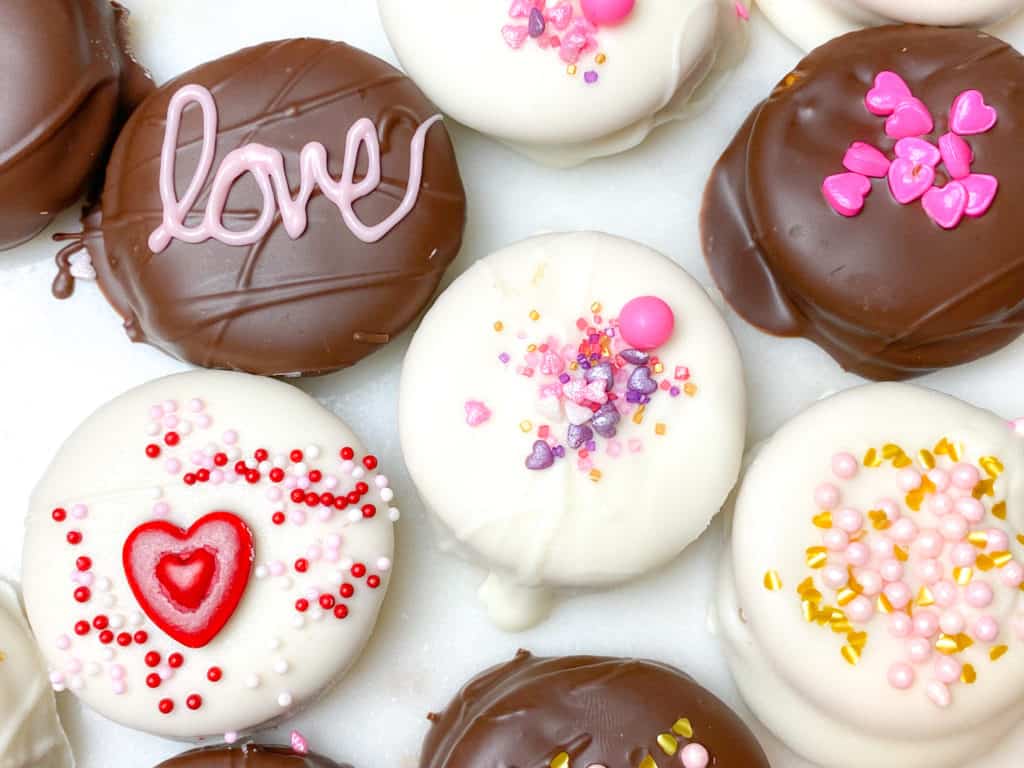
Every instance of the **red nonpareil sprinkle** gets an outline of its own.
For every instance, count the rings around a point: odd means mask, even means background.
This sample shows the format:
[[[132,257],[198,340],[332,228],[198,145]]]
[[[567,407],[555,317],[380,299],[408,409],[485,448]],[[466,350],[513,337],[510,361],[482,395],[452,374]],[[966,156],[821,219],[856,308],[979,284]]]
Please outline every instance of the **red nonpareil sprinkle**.
[[[114,633],[110,630],[103,630],[99,635],[99,639],[102,644],[107,645],[114,641]]]
[[[270,470],[269,476],[270,480],[275,483],[279,483],[282,482],[285,476],[283,469],[279,468],[274,468]]]
[[[361,496],[369,492],[369,487],[367,483],[361,481],[356,483],[354,487],[355,491]]]
[[[312,470],[308,473],[308,477],[311,483],[319,483],[322,479],[322,473],[318,470]]]
[[[210,471],[204,468],[200,468],[195,474],[199,482],[208,482],[210,478]]]
[[[172,653],[168,658],[168,664],[173,668],[178,668],[182,666],[184,662],[184,657],[179,653]]]
[[[342,597],[347,599],[352,597],[355,591],[354,586],[346,582],[341,585],[339,589],[339,593]]]
[[[214,666],[208,670],[207,675],[208,680],[215,683],[220,681],[224,675],[220,667]]]
[[[219,467],[226,466],[229,460],[227,454],[220,452],[222,453],[216,453],[213,458],[214,464]]]
[[[365,504],[361,509],[362,514],[364,518],[369,519],[373,518],[376,514],[377,511],[375,506],[371,504]]]
[[[366,566],[361,563],[355,563],[351,569],[351,574],[356,578],[362,578],[366,573]]]
[[[58,507],[53,510],[51,514],[52,519],[56,522],[60,523],[66,521],[67,513],[65,509]]]
[[[329,610],[333,608],[335,604],[335,599],[332,595],[328,594],[322,594],[319,599],[319,603],[321,607],[325,610]]]
[[[247,464],[243,461],[240,460],[235,463],[234,467],[236,474],[244,475],[248,472],[248,468]]]
[[[292,450],[289,455],[290,460],[294,463],[299,463],[303,461],[304,453],[300,450]]]
[[[150,673],[146,678],[146,684],[149,688],[154,689],[159,687],[162,681],[160,675],[156,673]]]
[[[67,534],[66,539],[70,545],[77,545],[81,543],[83,539],[82,534],[78,531],[71,531]]]
[[[180,436],[177,432],[171,431],[164,436],[164,442],[169,446],[175,446],[179,444],[180,440]]]
[[[334,614],[337,619],[343,619],[347,617],[348,613],[348,608],[343,604],[337,604],[334,609]]]
[[[159,458],[161,451],[160,446],[154,443],[146,446],[145,450],[146,456],[152,459]]]
[[[340,452],[340,458],[347,461],[354,459],[354,450],[350,447],[343,447]]]
[[[245,476],[246,480],[249,484],[256,484],[260,481],[261,477],[261,473],[256,469],[252,469],[247,472]]]
[[[254,453],[254,457],[257,462],[262,462],[267,460],[269,455],[265,449],[259,448]]]
[[[272,516],[272,520],[273,524],[278,525],[283,525],[286,519],[285,514],[281,511],[276,511]]]
[[[198,710],[202,705],[202,699],[200,695],[196,694],[192,694],[187,697],[186,702],[187,707],[192,710]]]
[[[333,506],[338,510],[343,510],[348,507],[349,502],[347,496],[343,495],[340,495],[335,497]]]
[[[320,504],[324,506],[333,506],[335,499],[335,495],[329,492],[325,492],[320,495]]]
[[[296,488],[290,493],[290,498],[293,503],[302,503],[306,494],[300,489]]]
[[[130,634],[126,632],[122,632],[116,636],[116,640],[117,644],[123,647],[129,646],[132,642],[132,638]]]
[[[353,504],[357,504],[360,500],[360,494],[354,490],[347,495],[348,503]]]
[[[90,570],[92,566],[92,562],[90,557],[84,556],[77,558],[76,565],[77,570],[84,572]]]
[[[74,627],[75,635],[83,636],[89,633],[90,629],[90,624],[86,621],[77,621]]]
[[[169,714],[173,711],[174,707],[174,702],[170,699],[163,699],[159,702],[158,707],[159,711],[163,714]]]
[[[149,667],[153,668],[159,665],[161,660],[161,656],[158,652],[150,651],[145,655],[144,659],[144,663]]]
[[[363,464],[367,470],[374,470],[378,465],[378,459],[373,455],[368,455],[363,458]]]
[[[319,495],[311,491],[306,493],[304,499],[306,505],[310,507],[316,507],[319,503],[320,499]]]
[[[193,473],[186,473],[183,478],[184,483],[190,486],[194,485],[197,481],[197,476]]]
[[[133,639],[136,644],[142,645],[148,642],[148,633],[143,630],[139,630],[134,634]]]
[[[300,573],[305,573],[308,569],[309,565],[307,560],[304,558],[300,558],[295,561],[294,566],[295,570]]]
[[[381,582],[380,577],[376,575],[372,575],[367,578],[367,585],[371,588],[375,589],[379,587]]]
[[[84,603],[89,601],[91,597],[91,592],[88,587],[80,586],[74,590],[73,596],[76,601],[80,603]]]
[[[102,630],[106,629],[109,625],[109,620],[106,615],[100,614],[95,617],[93,621],[93,626],[98,630]]]
[[[308,610],[309,606],[308,600],[301,598],[295,601],[295,607],[296,611],[302,613]]]

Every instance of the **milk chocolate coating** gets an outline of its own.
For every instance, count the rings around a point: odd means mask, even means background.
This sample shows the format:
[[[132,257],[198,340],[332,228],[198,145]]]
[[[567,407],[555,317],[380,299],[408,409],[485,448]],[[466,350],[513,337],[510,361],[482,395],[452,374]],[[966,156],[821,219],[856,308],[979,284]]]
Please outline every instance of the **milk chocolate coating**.
[[[34,236],[89,189],[104,166],[115,133],[128,111],[152,90],[152,82],[126,51],[125,9],[106,0],[3,0],[0,4],[0,150],[0,250],[14,246]]]
[[[276,747],[248,744],[231,747],[211,747],[192,750],[160,764],[155,768],[351,768],[315,754],[301,755],[286,747]]]
[[[185,224],[193,227],[204,213],[215,171],[229,151],[256,142],[282,152],[293,197],[299,189],[301,149],[309,142],[322,142],[328,153],[328,169],[335,179],[342,177],[347,131],[362,117],[376,124],[382,147],[382,186],[355,204],[355,212],[370,225],[383,220],[397,208],[406,190],[410,169],[410,142],[417,128],[438,112],[407,77],[375,57],[341,43],[309,38],[261,44],[196,68],[162,87],[139,107],[120,136],[108,168],[101,209],[86,220],[85,242],[106,298],[123,317],[130,339],[149,343],[196,365],[272,375],[313,375],[347,367],[380,347],[409,325],[429,301],[445,269],[459,251],[465,218],[465,197],[453,149],[443,124],[435,124],[427,133],[422,184],[416,206],[406,218],[378,242],[365,244],[350,232],[335,205],[316,188],[308,207],[308,228],[294,241],[283,228],[279,210],[269,233],[253,246],[230,246],[213,239],[195,245],[176,240],[156,255],[146,241],[163,219],[158,183],[169,99],[185,84],[201,84],[213,93],[220,118],[214,166]],[[177,194],[182,196],[197,167],[202,144],[201,111],[194,103],[184,111],[177,147],[175,169]],[[222,220],[230,230],[248,229],[263,206],[263,196],[249,173],[233,185]],[[66,271],[54,286],[57,293],[69,293]],[[357,179],[363,176],[367,166],[365,150],[358,162]]]
[[[977,31],[904,25],[856,31],[822,46],[801,62],[753,112],[717,165],[706,190],[701,222],[706,261],[726,299],[745,320],[774,335],[808,337],[849,370],[876,381],[905,379],[980,358],[1012,342],[1024,329],[1024,216],[1020,215],[1024,192],[1024,87],[1024,58],[998,39]],[[936,121],[931,143],[949,130],[949,108],[964,90],[977,89],[998,112],[998,122],[991,132],[966,137],[976,156],[971,172],[997,175],[1001,187],[990,210],[980,219],[965,218],[957,228],[946,232],[928,218],[919,202],[901,206],[889,191],[886,179],[874,179],[862,213],[848,219],[832,211],[820,189],[827,176],[843,172],[843,155],[854,140],[873,144],[893,159],[895,142],[884,133],[885,118],[870,115],[863,103],[877,73],[887,70],[900,74]],[[940,164],[935,183],[941,186],[948,181]]]
[[[548,768],[553,758],[565,751],[569,756],[569,768],[589,768],[592,764],[614,768],[637,768],[649,754],[660,767],[681,765],[679,754],[669,757],[658,743],[658,735],[672,732],[672,726],[683,717],[691,721],[694,741],[708,750],[713,768],[769,768],[767,758],[749,730],[727,706],[680,671],[653,661],[598,657],[536,658],[522,650],[512,662],[492,668],[469,682],[442,714],[430,716],[434,723],[424,743],[420,768]],[[679,751],[691,741],[677,735]]]

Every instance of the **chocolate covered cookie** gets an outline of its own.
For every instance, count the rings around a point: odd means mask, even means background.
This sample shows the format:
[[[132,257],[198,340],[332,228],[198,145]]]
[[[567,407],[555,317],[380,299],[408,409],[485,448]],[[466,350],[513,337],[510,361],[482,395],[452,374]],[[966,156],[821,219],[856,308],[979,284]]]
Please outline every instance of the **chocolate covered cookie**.
[[[298,752],[291,748],[248,744],[237,746],[224,746],[203,748],[189,751],[162,763],[155,768],[352,768],[347,765],[341,765],[325,757],[304,751]]]
[[[742,721],[721,701],[677,669],[654,661],[584,656],[539,659],[521,650],[513,661],[489,669],[468,683],[441,714],[429,716],[433,724],[423,746],[420,768],[478,768],[482,766],[522,766],[526,768],[664,768],[680,766],[684,768],[770,768],[763,751]]]
[[[84,193],[102,169],[115,132],[131,107],[143,99],[153,86],[147,75],[128,53],[125,28],[126,12],[119,4],[101,0],[5,0],[0,6],[0,95],[4,108],[0,113],[0,249],[12,247],[34,236]]]
[[[148,342],[177,357],[202,366],[274,375],[322,374],[353,364],[399,334],[420,312],[460,247],[465,215],[465,199],[453,150],[440,116],[408,78],[375,57],[341,43],[307,38],[263,44],[198,67],[161,88],[140,107],[119,138],[108,169],[101,208],[88,218],[82,239],[67,250],[55,292],[67,296],[71,287],[66,263],[71,250],[86,247],[104,294],[123,317],[131,340]]]
[[[815,341],[847,369],[874,380],[904,379],[977,359],[1010,343],[1024,330],[1024,263],[1018,254],[1024,226],[1017,203],[1024,191],[1022,125],[1024,94],[1016,85],[1024,76],[1024,60],[1013,48],[993,37],[973,30],[893,25],[852,33],[817,49],[781,81],[769,98],[755,109],[715,169],[706,191],[701,223],[707,264],[728,301],[747,321],[780,336],[803,336]]]

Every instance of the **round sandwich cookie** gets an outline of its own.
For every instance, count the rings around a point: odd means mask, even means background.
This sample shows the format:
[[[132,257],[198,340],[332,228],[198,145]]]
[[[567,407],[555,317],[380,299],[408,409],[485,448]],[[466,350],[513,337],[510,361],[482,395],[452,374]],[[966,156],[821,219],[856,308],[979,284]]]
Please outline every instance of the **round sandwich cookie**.
[[[31,498],[24,552],[24,590],[28,616],[45,655],[54,689],[71,691],[100,714],[130,727],[171,738],[194,739],[223,735],[226,740],[296,713],[341,677],[369,642],[387,588],[393,555],[394,495],[377,461],[340,420],[298,389],[274,380],[235,373],[199,371],[156,380],[116,398],[84,422],[61,448]]]
[[[672,261],[642,245],[599,233],[546,235],[522,242],[479,260],[439,298],[416,333],[404,363],[399,412],[402,449],[413,479],[442,533],[442,542],[492,571],[480,592],[493,620],[506,629],[522,629],[539,621],[549,608],[550,588],[604,587],[623,582],[666,564],[702,533],[735,484],[742,456],[746,417],[744,380],[738,350],[725,322],[702,287]]]
[[[537,658],[521,650],[513,661],[491,668],[469,682],[442,713],[429,715],[433,724],[423,746],[420,768],[475,768],[479,766],[527,766],[541,768],[710,768],[770,768],[759,743],[739,718],[723,703],[681,671],[655,661],[589,656]]]
[[[780,31],[805,50],[810,50],[835,37],[864,27],[895,23],[910,23],[946,26],[985,27],[997,34],[1015,32],[1021,28],[1022,19],[1020,13],[1024,8],[1023,0],[758,0],[758,6]]]
[[[71,260],[87,253],[104,294],[124,320],[128,336],[200,366],[282,376],[323,374],[351,365],[388,342],[419,315],[460,247],[465,217],[465,198],[453,149],[439,113],[408,78],[375,57],[341,43],[312,39],[296,39],[263,44],[203,65],[166,84],[141,105],[120,136],[108,167],[101,206],[85,217],[84,230],[57,256],[61,269],[53,289],[60,298],[72,292]]]
[[[22,612],[17,593],[12,585],[0,578],[0,765],[4,768],[71,768],[74,763],[68,742],[59,722],[46,668]]]
[[[975,763],[1024,718],[1024,422],[1012,425],[993,414],[943,394],[903,384],[886,383],[855,388],[819,402],[781,428],[757,450],[737,494],[729,549],[724,557],[717,597],[717,620],[736,685],[754,713],[783,743],[821,768],[951,768]]]
[[[125,10],[120,4],[101,0],[5,0],[0,7],[0,99],[6,105],[0,116],[0,251],[30,239],[85,193],[92,193],[96,177],[100,174],[117,129],[133,107],[154,88],[146,72],[133,59],[128,48]]]
[[[547,165],[566,167],[627,150],[642,142],[659,125],[692,114],[745,53],[750,0],[443,0],[439,3],[378,0],[382,19],[391,44],[407,72],[443,110],[461,123],[497,139]]]
[[[292,733],[293,747],[267,746],[248,743],[235,746],[215,746],[191,750],[160,764],[157,768],[352,768],[348,764],[342,765],[320,755],[310,752],[301,737],[296,733]]]
[[[702,218],[704,250],[711,272],[730,305],[751,324],[778,336],[802,336],[814,341],[848,370],[874,380],[900,380],[975,360],[1010,344],[1024,329],[1024,263],[1017,253],[1024,229],[1015,201],[1024,194],[1024,176],[1011,171],[1024,162],[1024,144],[1020,140],[1024,110],[1024,93],[1012,85],[1024,76],[1024,58],[1000,40],[973,30],[910,26],[891,26],[851,33],[814,51],[780,82],[768,99],[755,109],[715,168],[706,190]]]

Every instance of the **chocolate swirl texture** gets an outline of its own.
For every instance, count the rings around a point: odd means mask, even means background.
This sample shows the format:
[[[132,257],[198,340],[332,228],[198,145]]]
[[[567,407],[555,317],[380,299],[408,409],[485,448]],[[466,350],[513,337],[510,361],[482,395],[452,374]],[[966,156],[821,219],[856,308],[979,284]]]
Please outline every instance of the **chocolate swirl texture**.
[[[1008,345],[1024,331],[1024,219],[1018,211],[1024,190],[1024,126],[1024,58],[997,38],[971,30],[898,25],[851,33],[817,49],[801,62],[752,113],[718,163],[707,186],[701,220],[705,256],[715,280],[732,307],[751,324],[778,336],[803,336],[817,343],[846,369],[874,380],[901,380],[977,359]],[[850,219],[833,212],[822,195],[823,179],[843,171],[843,155],[854,141],[870,143],[892,158],[896,141],[885,134],[885,120],[869,113],[864,101],[876,75],[884,70],[898,73],[934,117],[934,131],[923,138],[933,143],[949,130],[949,107],[962,92],[976,88],[999,113],[998,123],[987,134],[967,137],[974,154],[973,172],[998,175],[1000,188],[991,209],[981,218],[966,219],[955,229],[943,230],[926,216],[919,201],[903,206],[891,196],[886,179],[873,179],[864,209]],[[934,184],[943,186],[948,180],[940,165]]]
[[[189,751],[160,764],[155,768],[352,768],[347,765],[341,765],[329,759],[312,753],[301,756],[289,748],[247,744],[233,747],[209,747]]]
[[[652,661],[584,656],[541,659],[521,650],[513,661],[487,670],[467,684],[441,714],[431,716],[433,724],[424,744],[419,768],[479,768],[484,765],[506,768],[548,768],[553,763],[568,768],[588,768],[594,764],[614,768],[680,765],[680,753],[690,743],[703,745],[709,757],[708,765],[718,768],[770,768],[765,755],[749,730],[726,705],[675,668]],[[683,721],[693,730],[689,738],[672,729]],[[676,742],[677,751],[667,754],[663,745],[673,743],[665,735]]]
[[[86,219],[79,246],[87,247],[103,293],[123,318],[128,336],[200,366],[282,376],[323,374],[354,364],[405,329],[425,306],[460,247],[465,218],[465,197],[453,149],[442,124],[426,129],[418,196],[411,212],[378,241],[367,242],[356,235],[318,185],[311,190],[303,233],[290,236],[278,209],[267,228],[254,227],[266,205],[275,206],[274,195],[265,196],[252,173],[240,174],[231,186],[220,219],[227,231],[259,230],[256,241],[233,246],[214,238],[192,244],[175,238],[154,254],[149,239],[165,219],[160,190],[161,155],[170,101],[184,86],[200,86],[214,95],[218,120],[212,169],[219,169],[231,151],[258,143],[282,154],[289,195],[302,200],[300,154],[309,143],[320,142],[326,151],[326,169],[335,180],[345,176],[347,133],[360,119],[373,121],[380,145],[380,185],[354,203],[354,213],[368,225],[386,220],[402,203],[421,155],[414,151],[414,136],[438,112],[409,79],[377,58],[341,43],[312,39],[297,39],[261,44],[198,67],[162,87],[139,108],[120,136],[108,168],[101,209]],[[182,200],[201,163],[203,148],[203,110],[193,103],[183,110],[173,157],[176,199]],[[182,224],[197,228],[210,208],[217,174],[208,172]],[[353,179],[358,183],[373,168],[366,147],[360,149]],[[54,292],[68,293],[66,252]]]
[[[119,4],[101,0],[5,0],[0,7],[0,100],[5,106],[0,115],[0,250],[12,247],[33,237],[91,187],[101,173],[116,131],[129,111],[154,88],[148,76],[127,51],[126,12]]]

